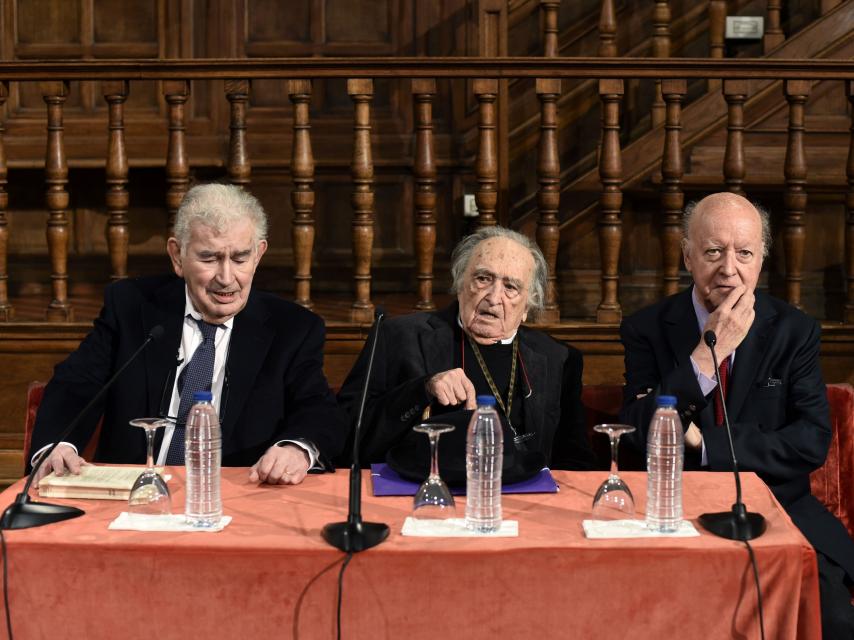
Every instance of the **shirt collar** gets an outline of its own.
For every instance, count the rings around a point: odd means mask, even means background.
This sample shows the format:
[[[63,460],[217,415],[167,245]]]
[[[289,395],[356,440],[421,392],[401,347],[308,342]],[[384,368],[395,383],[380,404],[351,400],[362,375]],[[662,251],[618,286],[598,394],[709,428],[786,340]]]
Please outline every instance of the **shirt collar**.
[[[190,316],[197,321],[202,320],[201,314],[196,310],[188,293],[187,285],[185,283],[185,304],[184,317]],[[232,329],[234,320],[234,316],[233,316],[220,325],[227,329]]]
[[[500,340],[495,342],[494,344],[500,343],[506,345],[512,343],[516,336],[517,332],[518,331],[514,331],[512,335],[509,338]],[[461,328],[465,334],[465,330],[460,317],[458,313],[457,318],[457,325]]]

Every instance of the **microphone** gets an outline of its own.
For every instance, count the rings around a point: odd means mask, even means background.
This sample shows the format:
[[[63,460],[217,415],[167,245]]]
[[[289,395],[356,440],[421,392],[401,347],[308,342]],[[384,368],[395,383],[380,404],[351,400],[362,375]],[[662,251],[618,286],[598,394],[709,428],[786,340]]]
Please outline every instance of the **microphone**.
[[[722,387],[720,382],[717,386],[723,411],[724,422],[728,438],[736,487],[736,500],[729,512],[708,513],[700,515],[698,519],[702,526],[715,535],[732,540],[747,541],[761,536],[766,528],[766,522],[762,514],[748,512],[742,500],[742,492],[739,471],[733,443],[732,434]],[[720,371],[715,350],[716,336],[713,331],[709,330],[703,334],[704,343],[710,348],[715,370]]]
[[[83,515],[84,511],[73,506],[42,503],[30,500],[29,491],[32,483],[42,465],[59,444],[69,436],[83,418],[113,384],[120,375],[139,355],[149,344],[160,339],[164,333],[164,326],[157,325],[152,328],[144,342],[126,361],[59,435],[54,443],[39,457],[29,475],[22,492],[18,494],[15,501],[7,507],[0,518],[0,529],[4,530],[37,527]]]
[[[364,551],[383,542],[389,536],[389,527],[383,523],[363,522],[361,514],[361,468],[359,458],[360,435],[362,422],[381,323],[384,316],[383,310],[377,307],[367,369],[355,426],[349,490],[349,508],[347,521],[327,524],[322,530],[321,535],[328,544],[348,553]]]

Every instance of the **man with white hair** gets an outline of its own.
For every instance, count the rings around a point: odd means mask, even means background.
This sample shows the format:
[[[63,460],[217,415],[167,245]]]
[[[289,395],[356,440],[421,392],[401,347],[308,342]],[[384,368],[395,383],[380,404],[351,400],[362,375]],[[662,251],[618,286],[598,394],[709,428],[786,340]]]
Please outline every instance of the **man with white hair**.
[[[815,549],[818,556],[823,634],[827,638],[854,638],[854,612],[846,584],[854,578],[854,544],[841,523],[810,493],[809,473],[824,463],[832,435],[825,388],[819,362],[820,329],[816,321],[783,301],[755,291],[764,259],[770,247],[769,215],[735,193],[714,193],[686,209],[683,221],[683,257],[694,286],[624,319],[620,335],[625,348],[625,384],[622,420],[637,427],[636,440],[643,447],[658,395],[674,395],[685,432],[685,468],[732,472],[732,461],[717,386],[723,387],[738,468],[759,474]],[[707,331],[714,331],[719,368],[716,372],[711,355],[701,336]]]
[[[40,472],[78,473],[83,460],[78,454],[90,439],[101,414],[104,420],[94,461],[112,463],[145,463],[145,439],[143,431],[128,425],[132,418],[158,416],[171,418],[168,428],[158,431],[156,458],[158,464],[184,464],[184,427],[194,391],[210,389],[221,420],[223,465],[251,467],[248,481],[275,484],[298,484],[309,470],[330,468],[330,459],[338,454],[347,436],[346,417],[337,406],[322,370],[325,331],[322,319],[292,302],[251,289],[254,273],[267,247],[267,218],[258,200],[237,186],[209,183],[191,188],[177,211],[173,236],[167,240],[167,250],[175,275],[124,279],[107,286],[104,306],[91,331],[76,351],[56,367],[38,412],[32,440],[33,460],[58,437],[70,419],[80,411],[159,324],[164,334],[124,371],[100,404],[83,419],[68,443],[59,444]]]
[[[390,320],[381,327],[366,405],[361,452],[361,462],[381,462],[396,445],[427,439],[411,431],[428,406],[434,413],[456,414],[457,432],[442,438],[464,439],[465,410],[475,409],[477,395],[494,395],[506,432],[504,449],[537,453],[541,462],[526,471],[538,471],[544,463],[559,469],[591,469],[594,460],[586,434],[581,396],[582,357],[579,351],[521,323],[543,306],[548,268],[539,248],[525,236],[501,227],[487,227],[463,239],[453,251],[451,271],[456,302],[443,311],[417,313]],[[338,395],[339,401],[354,420],[367,366],[368,348],[364,349]]]

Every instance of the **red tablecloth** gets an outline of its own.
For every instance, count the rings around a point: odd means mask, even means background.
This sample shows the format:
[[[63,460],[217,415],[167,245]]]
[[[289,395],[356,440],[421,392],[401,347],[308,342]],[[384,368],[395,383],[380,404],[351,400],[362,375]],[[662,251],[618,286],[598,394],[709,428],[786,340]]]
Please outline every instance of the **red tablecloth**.
[[[580,522],[588,517],[591,497],[606,474],[556,472],[559,494],[504,496],[505,518],[519,520],[519,538],[442,539],[402,537],[399,530],[412,505],[409,498],[373,498],[366,473],[363,512],[365,520],[387,522],[391,537],[379,547],[356,555],[345,573],[342,624],[344,638],[657,638],[759,638],[754,581],[745,544],[716,538],[702,531],[700,537],[627,540],[586,540]],[[51,638],[335,638],[336,580],[344,554],[326,545],[318,533],[325,523],[346,519],[347,473],[310,476],[298,487],[249,485],[246,468],[223,470],[224,506],[234,522],[221,533],[147,533],[106,530],[124,504],[110,501],[67,501],[86,509],[85,517],[40,528],[6,532],[13,632],[18,639]],[[758,477],[743,474],[744,496],[749,508],[767,516],[768,532],[753,543],[760,571],[765,611],[766,638],[820,638],[818,587],[814,552]],[[685,515],[694,520],[701,512],[727,510],[734,496],[730,474],[685,473]],[[645,501],[645,473],[625,473],[642,518]],[[182,467],[172,482],[175,512],[183,508]],[[21,488],[20,483],[0,496],[4,508]]]

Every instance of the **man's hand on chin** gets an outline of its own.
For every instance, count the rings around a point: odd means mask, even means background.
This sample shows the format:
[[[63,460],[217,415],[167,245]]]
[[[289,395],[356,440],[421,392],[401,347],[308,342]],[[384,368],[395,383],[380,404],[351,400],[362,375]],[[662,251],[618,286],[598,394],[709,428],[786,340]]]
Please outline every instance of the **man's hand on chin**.
[[[755,298],[753,291],[748,289],[745,285],[738,285],[732,289],[710,315],[704,328],[703,333],[710,330],[714,332],[717,340],[715,348],[719,363],[733,353],[745,338],[755,318],[755,312],[754,308]],[[708,378],[713,378],[716,374],[708,348],[702,340],[693,351],[692,356],[700,369]]]
[[[283,446],[274,445],[270,447],[254,466],[250,468],[249,481],[253,483],[263,482],[269,484],[300,484],[306,476],[309,469],[310,459],[308,453],[296,445],[287,444]]]

